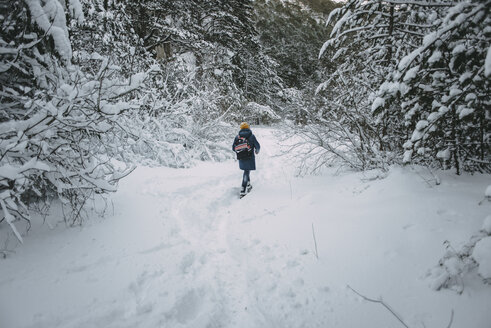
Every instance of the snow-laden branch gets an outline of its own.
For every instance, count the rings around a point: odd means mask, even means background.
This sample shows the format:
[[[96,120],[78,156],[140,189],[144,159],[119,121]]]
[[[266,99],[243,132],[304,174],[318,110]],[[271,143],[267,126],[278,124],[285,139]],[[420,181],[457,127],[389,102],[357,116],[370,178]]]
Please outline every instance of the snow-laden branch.
[[[402,0],[382,0],[382,2],[395,5],[413,5],[419,7],[450,7],[454,6],[459,3],[458,2],[452,1],[446,1],[438,2],[432,1]]]
[[[474,8],[468,13],[464,13],[460,14],[448,24],[445,25],[441,28],[436,31],[429,34],[424,37],[423,41],[423,45],[409,54],[400,61],[398,67],[398,71],[404,72],[419,55],[431,47],[434,43],[443,38],[447,34],[454,29],[459,28],[464,21],[468,21],[474,16],[486,8],[484,4],[480,4]],[[452,10],[447,17],[447,19],[454,16],[454,12]],[[459,4],[459,7],[466,5],[464,4]]]
[[[54,42],[55,47],[60,56],[68,63],[71,59],[72,55],[72,49],[67,27],[64,10],[61,4],[58,0],[48,0],[42,5],[40,0],[25,0],[26,4],[28,5],[33,22],[42,30],[52,37]]]

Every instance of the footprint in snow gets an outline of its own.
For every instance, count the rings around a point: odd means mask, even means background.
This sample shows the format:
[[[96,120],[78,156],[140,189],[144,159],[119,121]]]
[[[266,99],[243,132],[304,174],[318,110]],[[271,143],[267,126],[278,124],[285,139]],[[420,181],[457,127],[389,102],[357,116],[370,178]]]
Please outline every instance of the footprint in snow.
[[[177,301],[175,305],[167,315],[167,317],[171,318],[175,318],[179,323],[184,324],[195,319],[199,315],[204,299],[204,291],[192,289],[186,293]]]
[[[194,252],[189,252],[191,253],[186,254],[182,260],[181,263],[180,268],[182,273],[189,273],[190,269],[193,265],[195,261],[195,257],[196,257]]]

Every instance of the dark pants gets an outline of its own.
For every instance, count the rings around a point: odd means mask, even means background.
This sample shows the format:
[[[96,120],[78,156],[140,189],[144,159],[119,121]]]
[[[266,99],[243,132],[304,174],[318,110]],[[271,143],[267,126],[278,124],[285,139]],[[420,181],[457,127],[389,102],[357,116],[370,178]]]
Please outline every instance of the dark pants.
[[[244,170],[243,176],[242,187],[244,189],[245,189],[247,185],[250,181],[250,170]]]

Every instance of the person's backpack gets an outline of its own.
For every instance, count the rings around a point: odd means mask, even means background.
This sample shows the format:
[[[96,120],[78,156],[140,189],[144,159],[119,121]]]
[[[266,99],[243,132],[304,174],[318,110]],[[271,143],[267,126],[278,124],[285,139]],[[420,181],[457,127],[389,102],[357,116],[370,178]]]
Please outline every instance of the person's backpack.
[[[241,160],[242,159],[246,159],[252,157],[253,153],[252,147],[249,142],[248,138],[242,137],[239,135],[237,140],[235,144],[234,151],[235,151],[237,155],[237,159]]]

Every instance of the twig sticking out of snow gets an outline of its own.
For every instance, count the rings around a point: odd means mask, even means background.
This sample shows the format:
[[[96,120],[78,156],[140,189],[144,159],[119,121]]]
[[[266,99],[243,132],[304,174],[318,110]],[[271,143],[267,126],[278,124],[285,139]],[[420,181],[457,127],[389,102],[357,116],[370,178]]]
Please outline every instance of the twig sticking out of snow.
[[[314,230],[314,226],[312,222],[312,231],[313,237],[315,248],[315,254],[317,259],[319,259],[318,255],[318,251],[316,239]]]
[[[403,325],[407,328],[409,328],[409,326],[401,319],[399,315],[396,314],[392,308],[380,299],[381,300],[377,300],[369,298],[361,294],[357,291],[352,288],[350,285],[346,286],[359,296],[363,298],[365,300],[370,301],[368,302],[378,303],[384,306],[387,310],[391,312],[393,316],[395,316],[401,323]]]
[[[440,185],[441,183],[441,182],[440,178],[433,173],[429,168],[428,170],[430,174],[431,174],[433,178],[427,178],[423,176],[423,174],[416,169],[413,171],[431,188],[433,188],[433,183],[436,185]]]
[[[438,185],[442,184],[441,183],[441,180],[439,176],[434,173],[428,166],[427,169],[432,176],[433,176],[435,184]]]
[[[451,313],[451,315],[449,323],[447,327],[448,328],[450,328],[452,326],[454,315],[454,311],[452,308]]]
[[[396,317],[401,324],[407,328],[411,328],[400,318],[400,316],[396,314],[394,310],[381,299],[379,300],[372,299],[365,296],[360,293],[352,288],[351,286],[347,285],[347,287],[359,296],[363,298],[365,300],[370,302],[382,304],[392,315]],[[454,310],[452,309],[449,323],[446,328],[450,328],[452,326],[454,315]]]

